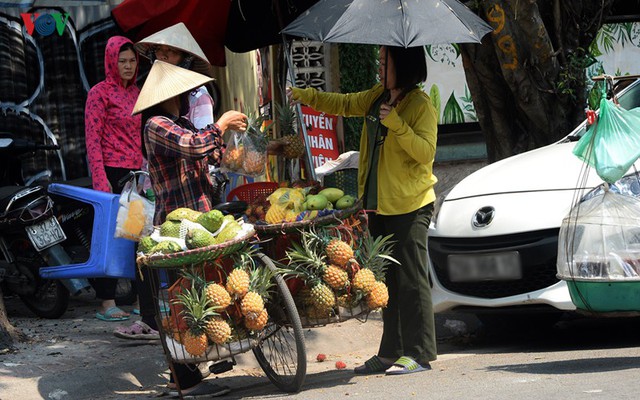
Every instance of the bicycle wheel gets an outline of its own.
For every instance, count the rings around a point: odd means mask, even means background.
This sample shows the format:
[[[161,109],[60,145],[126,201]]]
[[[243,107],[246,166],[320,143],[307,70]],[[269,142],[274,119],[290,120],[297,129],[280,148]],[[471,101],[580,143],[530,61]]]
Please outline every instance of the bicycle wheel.
[[[306,351],[303,334],[303,330],[295,304],[282,276],[276,274],[274,277],[278,293],[271,301],[269,307],[269,321],[259,336],[259,345],[252,350],[259,364],[271,382],[282,391],[289,392],[299,392],[306,376]],[[272,270],[276,268],[271,259],[262,253],[257,253],[257,260]]]

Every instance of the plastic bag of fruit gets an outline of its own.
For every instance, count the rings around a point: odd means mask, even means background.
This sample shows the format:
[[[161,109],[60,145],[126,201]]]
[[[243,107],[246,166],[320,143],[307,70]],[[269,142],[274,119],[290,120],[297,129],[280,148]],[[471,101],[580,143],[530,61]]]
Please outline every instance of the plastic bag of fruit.
[[[220,170],[224,172],[234,172],[238,173],[242,170],[244,158],[244,132],[232,131],[226,143],[226,148],[222,157]]]
[[[258,130],[251,127],[243,134],[242,140],[244,151],[244,156],[241,170],[238,172],[244,175],[255,177],[264,175],[266,171],[267,159],[267,150],[268,138]]]
[[[232,172],[252,177],[258,177],[266,174],[268,137],[264,132],[269,126],[263,127],[264,118],[250,116],[246,132],[232,132],[226,144],[226,148],[221,163],[221,170],[224,172]]]

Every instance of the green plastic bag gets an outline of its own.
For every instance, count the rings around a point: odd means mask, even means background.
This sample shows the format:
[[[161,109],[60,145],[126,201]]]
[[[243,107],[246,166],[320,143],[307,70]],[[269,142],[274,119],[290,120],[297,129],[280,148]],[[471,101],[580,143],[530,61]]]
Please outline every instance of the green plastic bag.
[[[631,110],[627,110],[607,99],[603,96],[600,105],[600,111],[599,116],[595,123],[589,127],[585,135],[579,140],[574,148],[573,153],[579,158],[595,169],[597,173],[605,182],[613,183],[622,178],[632,165],[640,156],[640,108],[635,108]]]

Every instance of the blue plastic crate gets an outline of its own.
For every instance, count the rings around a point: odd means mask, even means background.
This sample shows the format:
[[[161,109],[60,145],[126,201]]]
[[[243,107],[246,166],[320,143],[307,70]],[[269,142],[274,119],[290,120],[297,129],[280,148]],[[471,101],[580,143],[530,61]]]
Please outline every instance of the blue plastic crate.
[[[40,269],[40,275],[44,278],[51,279],[107,277],[135,279],[135,241],[119,238],[114,238],[117,214],[119,206],[119,195],[63,184],[49,184],[48,189],[50,193],[72,198],[79,201],[91,204],[94,209],[94,224],[92,233],[90,255],[89,259],[83,263],[64,266],[46,267]]]

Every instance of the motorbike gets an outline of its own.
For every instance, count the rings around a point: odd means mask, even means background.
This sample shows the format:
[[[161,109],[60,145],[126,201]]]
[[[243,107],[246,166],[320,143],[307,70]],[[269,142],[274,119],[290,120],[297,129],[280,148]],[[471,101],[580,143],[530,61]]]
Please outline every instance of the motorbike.
[[[10,134],[0,133],[0,282],[4,294],[15,293],[33,313],[42,318],[58,318],[65,313],[68,305],[70,293],[76,294],[90,285],[86,279],[43,279],[38,272],[42,266],[61,265],[70,263],[71,259],[61,244],[67,239],[66,235],[54,212],[54,202],[47,192],[46,187],[39,185],[26,186],[22,176],[21,157],[40,151],[57,150],[58,145],[45,145],[17,138]]]

